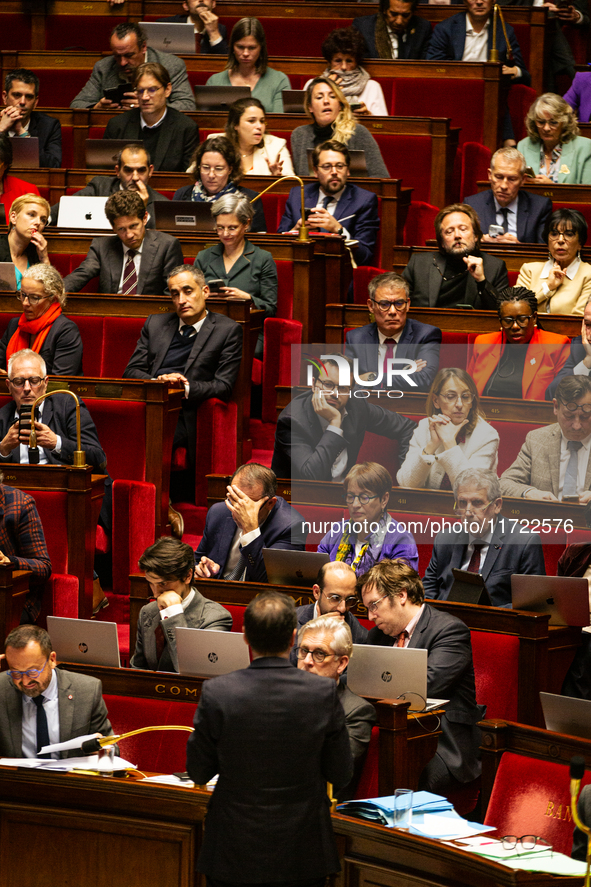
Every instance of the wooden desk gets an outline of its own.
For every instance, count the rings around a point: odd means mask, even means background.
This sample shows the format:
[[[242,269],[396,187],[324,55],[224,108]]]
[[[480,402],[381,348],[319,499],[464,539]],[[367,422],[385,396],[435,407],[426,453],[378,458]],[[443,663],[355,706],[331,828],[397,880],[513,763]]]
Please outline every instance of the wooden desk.
[[[32,571],[16,570],[8,565],[1,565],[0,570],[0,638],[4,639],[12,629],[19,625],[26,595],[29,590]]]

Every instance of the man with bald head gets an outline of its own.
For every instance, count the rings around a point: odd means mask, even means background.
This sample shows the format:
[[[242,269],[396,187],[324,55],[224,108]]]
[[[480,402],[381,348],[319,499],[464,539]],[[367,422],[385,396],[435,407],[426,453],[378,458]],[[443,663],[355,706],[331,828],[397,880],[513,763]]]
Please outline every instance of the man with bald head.
[[[318,581],[313,586],[312,590],[316,603],[301,606],[297,609],[298,629],[313,619],[323,615],[330,615],[338,617],[348,625],[351,631],[353,643],[366,643],[368,632],[350,611],[359,601],[357,590],[357,578],[354,570],[349,564],[339,561],[335,561],[324,565],[318,575]]]

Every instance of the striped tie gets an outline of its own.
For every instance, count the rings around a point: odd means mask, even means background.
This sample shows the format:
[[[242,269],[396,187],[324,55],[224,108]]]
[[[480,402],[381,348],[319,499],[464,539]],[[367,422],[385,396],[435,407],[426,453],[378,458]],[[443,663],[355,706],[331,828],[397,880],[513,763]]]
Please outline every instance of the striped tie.
[[[137,252],[133,250],[129,250],[124,270],[123,280],[121,290],[121,294],[126,295],[135,295],[137,288],[137,275],[135,267],[134,258]]]

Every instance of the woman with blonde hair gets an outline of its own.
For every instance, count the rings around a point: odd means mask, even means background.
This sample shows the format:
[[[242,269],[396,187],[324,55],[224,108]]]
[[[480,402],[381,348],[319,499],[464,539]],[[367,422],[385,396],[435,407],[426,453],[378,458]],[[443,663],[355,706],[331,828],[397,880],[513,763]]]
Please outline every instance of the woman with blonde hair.
[[[29,193],[16,198],[10,208],[8,219],[8,233],[0,236],[0,262],[14,262],[17,282],[17,289],[20,289],[22,275],[29,266],[40,263],[49,264],[48,245],[42,233],[50,219],[50,206],[48,202],[37,194]]]
[[[308,152],[325,141],[335,140],[344,144],[351,150],[360,150],[364,151],[368,177],[389,178],[389,173],[383,160],[378,144],[366,127],[356,121],[349,103],[338,85],[327,77],[322,76],[314,79],[307,88],[304,103],[304,109],[313,122],[296,128],[291,135],[291,147],[294,167],[297,175],[303,176],[309,174]]]
[[[397,474],[397,480],[400,487],[438,489],[452,489],[455,479],[459,473],[469,468],[489,469],[495,471],[497,467],[499,439],[498,433],[485,419],[485,415],[480,407],[480,397],[474,381],[465,370],[458,368],[443,368],[438,371],[427,397],[425,418],[420,421],[411,439],[407,456]]]
[[[543,184],[591,184],[591,140],[581,136],[576,117],[573,110],[561,96],[551,93],[545,93],[536,99],[531,106],[525,119],[528,136],[517,144],[517,148],[524,155],[527,166],[531,166],[536,174],[533,180]]]

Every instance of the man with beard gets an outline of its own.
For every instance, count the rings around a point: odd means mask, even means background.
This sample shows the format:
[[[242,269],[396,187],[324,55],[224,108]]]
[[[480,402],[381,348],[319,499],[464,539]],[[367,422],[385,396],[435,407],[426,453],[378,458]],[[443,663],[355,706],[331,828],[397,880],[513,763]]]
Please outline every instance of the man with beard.
[[[404,59],[425,59],[431,37],[431,28],[429,22],[415,14],[418,0],[380,0],[379,14],[355,18],[351,25],[363,35],[368,49],[367,58]]]
[[[453,204],[440,210],[434,223],[439,252],[414,252],[402,275],[410,283],[412,303],[415,307],[439,307],[443,308],[468,307],[478,309],[496,310],[496,292],[510,285],[504,260],[480,252],[482,233],[478,217],[474,209],[466,204]]]

